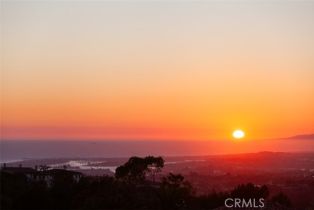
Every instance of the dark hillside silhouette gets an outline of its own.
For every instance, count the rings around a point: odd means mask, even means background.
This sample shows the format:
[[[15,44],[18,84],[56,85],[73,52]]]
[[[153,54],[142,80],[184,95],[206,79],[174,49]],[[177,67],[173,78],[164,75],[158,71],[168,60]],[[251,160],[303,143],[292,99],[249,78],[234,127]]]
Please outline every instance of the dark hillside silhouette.
[[[180,174],[175,174],[171,173],[157,180],[151,179],[151,175],[161,170],[164,165],[164,158],[149,156],[144,158],[136,157],[132,157],[124,164],[117,168],[116,177],[100,176],[88,176],[78,177],[79,173],[62,169],[56,171],[52,169],[38,170],[20,167],[19,169],[9,168],[1,168],[1,209],[59,209],[84,209],[88,210],[99,209],[135,209],[166,210],[170,209],[177,210],[192,210],[224,209],[224,203],[225,199],[230,197],[251,198],[266,198],[266,207],[263,209],[290,209],[291,203],[288,197],[281,193],[269,198],[269,191],[267,186],[256,186],[251,183],[240,185],[229,192],[215,192],[205,195],[197,195],[189,182]],[[49,174],[45,179],[28,178],[30,173]]]

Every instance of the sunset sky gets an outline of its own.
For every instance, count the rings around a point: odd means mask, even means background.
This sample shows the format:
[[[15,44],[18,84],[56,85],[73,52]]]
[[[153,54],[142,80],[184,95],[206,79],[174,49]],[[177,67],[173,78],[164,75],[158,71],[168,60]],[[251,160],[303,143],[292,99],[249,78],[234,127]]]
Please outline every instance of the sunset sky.
[[[232,130],[243,129],[248,139],[278,138],[314,132],[314,1],[235,1],[184,1],[92,1],[7,1],[2,1],[1,14],[1,139],[143,139],[210,140],[231,138]]]

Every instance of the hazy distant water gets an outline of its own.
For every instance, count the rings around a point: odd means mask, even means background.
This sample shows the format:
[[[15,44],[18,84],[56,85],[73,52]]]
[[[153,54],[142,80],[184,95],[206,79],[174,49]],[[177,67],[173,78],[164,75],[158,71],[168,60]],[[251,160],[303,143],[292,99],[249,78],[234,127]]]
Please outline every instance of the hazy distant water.
[[[128,157],[134,155],[142,156],[149,155],[176,156],[195,156],[221,154],[267,151],[293,152],[308,151],[314,151],[314,140],[294,140],[267,140],[236,142],[232,141],[147,141],[89,141],[48,141],[44,140],[24,141],[17,141],[1,140],[0,145],[0,158],[1,162],[5,162],[24,159],[57,158],[81,158],[104,157]]]

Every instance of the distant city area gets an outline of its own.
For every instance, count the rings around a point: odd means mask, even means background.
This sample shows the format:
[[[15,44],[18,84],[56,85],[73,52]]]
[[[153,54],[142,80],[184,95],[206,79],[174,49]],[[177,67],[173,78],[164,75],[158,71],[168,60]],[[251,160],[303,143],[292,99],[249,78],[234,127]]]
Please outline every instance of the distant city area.
[[[305,207],[313,203],[314,199],[314,162],[314,153],[294,153],[260,152],[254,153],[227,155],[199,156],[163,157],[165,161],[163,169],[153,179],[160,180],[169,173],[180,174],[192,185],[195,194],[200,195],[205,195],[214,192],[226,192],[233,189],[240,184],[251,183],[257,186],[267,185],[271,195],[282,192],[288,196],[294,206]],[[128,161],[128,158],[60,158],[58,159],[30,159],[22,161],[7,163],[2,163],[2,168],[31,168],[38,171],[44,168],[54,173],[63,170],[71,172],[78,172],[83,176],[108,176],[114,177],[117,167]]]

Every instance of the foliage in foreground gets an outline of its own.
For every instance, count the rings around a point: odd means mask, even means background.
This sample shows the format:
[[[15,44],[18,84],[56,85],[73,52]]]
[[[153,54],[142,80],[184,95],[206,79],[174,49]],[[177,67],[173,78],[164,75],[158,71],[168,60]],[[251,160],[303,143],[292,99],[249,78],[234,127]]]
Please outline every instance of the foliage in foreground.
[[[229,197],[254,198],[263,198],[267,199],[267,207],[263,209],[289,209],[291,204],[287,196],[281,193],[269,199],[268,198],[269,193],[266,186],[258,187],[252,184],[240,185],[230,192],[214,192],[210,194],[201,196],[195,195],[191,185],[182,175],[170,173],[157,182],[145,178],[160,171],[164,164],[163,158],[150,156],[145,158],[131,157],[127,163],[117,169],[116,177],[82,177],[78,183],[70,176],[55,176],[51,186],[47,186],[47,183],[43,181],[29,181],[25,176],[1,172],[1,209],[80,209],[93,210],[108,209],[147,209],[166,210],[197,209],[195,210],[223,208],[225,199]]]

